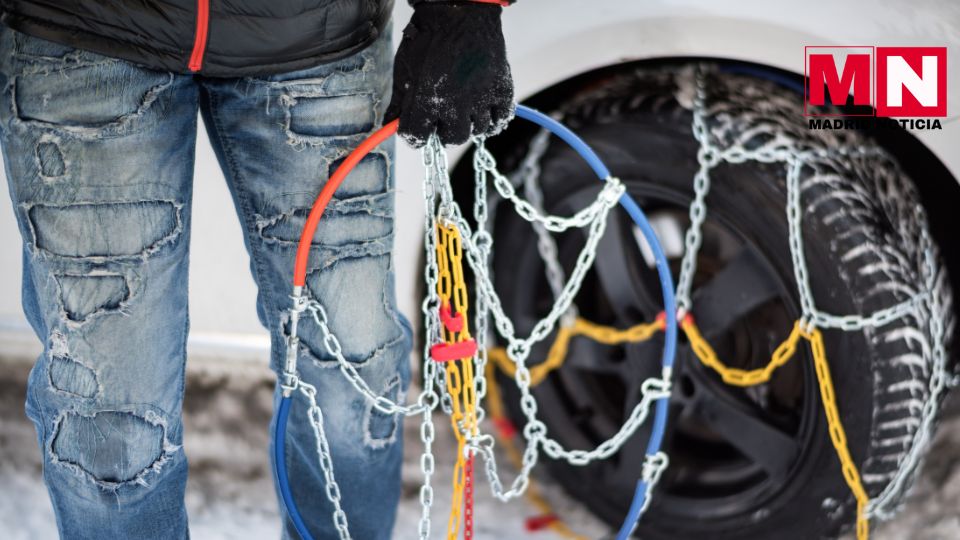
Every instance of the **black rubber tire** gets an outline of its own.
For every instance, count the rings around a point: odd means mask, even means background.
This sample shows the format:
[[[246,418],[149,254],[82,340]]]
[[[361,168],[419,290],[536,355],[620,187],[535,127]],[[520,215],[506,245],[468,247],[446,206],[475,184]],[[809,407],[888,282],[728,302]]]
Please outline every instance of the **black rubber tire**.
[[[840,161],[822,164],[823,182],[802,184],[804,241],[814,294],[820,309],[835,314],[869,313],[905,300],[923,289],[923,256],[917,240],[919,228],[927,226],[913,185],[892,160],[873,158],[849,166]],[[698,144],[692,135],[690,103],[692,74],[687,65],[624,73],[570,100],[561,110],[564,118],[597,152],[639,201],[680,193],[691,199]],[[931,343],[924,315],[902,317],[882,327],[853,332],[824,331],[826,349],[849,446],[871,497],[880,493],[893,476],[920,422],[920,405],[928,397],[929,363],[917,360]],[[842,476],[828,433],[816,387],[804,403],[817,411],[810,418],[808,443],[784,484],[754,508],[702,515],[667,505],[660,489],[636,533],[651,539],[814,538],[835,537],[854,523],[855,502]],[[799,311],[787,241],[784,165],[749,162],[737,165],[722,165],[713,171],[707,218],[727,222],[767,254],[771,271],[791,285],[783,307],[795,319]],[[827,133],[807,130],[799,111],[800,101],[790,90],[757,78],[714,71],[708,75],[709,103],[732,130],[723,135],[730,141],[748,129],[762,125],[811,149],[873,144],[855,132]],[[494,276],[508,315],[530,319],[531,309],[542,315],[545,287],[518,278],[518,273],[537,272],[535,238],[511,211],[498,211],[495,223]],[[548,460],[549,471],[569,493],[615,527],[626,513],[630,498],[604,484],[596,466],[577,468]],[[545,208],[555,211],[567,195],[595,181],[579,157],[564,145],[553,144],[541,161]],[[594,433],[562,434],[570,423],[569,412],[541,408],[540,417],[563,443],[599,442]],[[502,381],[509,411],[519,426],[526,421],[516,405],[518,394],[511,380]],[[936,292],[943,300],[942,318],[950,328],[952,312],[947,280],[939,278]],[[805,346],[795,361],[808,384],[814,380],[810,353]],[[790,332],[781,320],[769,328],[770,350]],[[695,361],[692,356],[678,358],[679,362]]]

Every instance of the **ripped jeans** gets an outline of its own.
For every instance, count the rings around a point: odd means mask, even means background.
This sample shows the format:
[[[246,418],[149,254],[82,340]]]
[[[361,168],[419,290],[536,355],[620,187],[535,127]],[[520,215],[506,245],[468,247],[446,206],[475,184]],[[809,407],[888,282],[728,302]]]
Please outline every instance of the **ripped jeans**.
[[[187,471],[181,421],[188,314],[187,275],[197,115],[199,109],[239,215],[258,293],[257,312],[272,338],[272,367],[278,372],[284,357],[285,310],[289,307],[295,246],[311,202],[340,161],[380,123],[389,96],[392,62],[390,31],[362,52],[338,61],[281,75],[219,79],[162,72],[0,28],[0,136],[10,192],[23,242],[23,308],[44,349],[29,376],[26,412],[35,425],[43,458],[43,472],[62,539],[181,539],[189,537],[184,500]],[[307,285],[312,296],[324,304],[347,357],[374,390],[398,400],[410,384],[411,327],[396,308],[392,257],[394,205],[392,142],[366,157],[337,193],[313,241]],[[381,415],[349,385],[322,344],[316,324],[301,324],[300,376],[317,387],[344,507],[356,539],[389,538],[400,493],[401,427],[398,417]],[[304,402],[298,396],[290,416],[286,459],[295,498],[314,538],[337,538]],[[283,538],[297,538],[286,514]]]

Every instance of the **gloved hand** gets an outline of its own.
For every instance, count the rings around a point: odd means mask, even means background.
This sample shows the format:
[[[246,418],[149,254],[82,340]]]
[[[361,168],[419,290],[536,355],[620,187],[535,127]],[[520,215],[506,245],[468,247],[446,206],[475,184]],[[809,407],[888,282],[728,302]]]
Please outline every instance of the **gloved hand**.
[[[506,54],[500,19],[503,8],[496,4],[465,1],[434,1],[416,3],[414,14],[405,30],[395,61],[392,99],[385,114],[385,122],[400,118],[399,135],[414,147],[422,147],[435,130],[444,145],[463,144],[471,135],[492,135],[503,129],[514,115],[513,83]]]

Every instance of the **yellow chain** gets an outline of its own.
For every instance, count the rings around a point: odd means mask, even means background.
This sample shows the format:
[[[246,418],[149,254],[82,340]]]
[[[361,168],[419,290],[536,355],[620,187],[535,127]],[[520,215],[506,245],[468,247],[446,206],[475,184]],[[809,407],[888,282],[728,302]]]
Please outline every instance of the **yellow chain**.
[[[815,327],[809,331],[801,330],[802,335],[810,342],[816,370],[822,400],[826,417],[828,421],[830,437],[838,457],[841,463],[843,476],[857,503],[856,532],[858,540],[867,540],[869,536],[869,524],[866,514],[866,508],[869,502],[869,497],[862,484],[858,470],[849,452],[845,432],[839,414],[836,403],[834,390],[827,360],[821,332]]]
[[[656,332],[662,330],[665,326],[663,319],[659,318],[651,323],[641,323],[624,330],[596,324],[581,318],[577,318],[573,325],[560,328],[554,342],[551,346],[545,361],[530,368],[530,378],[531,386],[536,386],[552,371],[562,366],[568,353],[570,340],[577,336],[585,336],[605,345],[616,345],[624,343],[634,343],[644,341],[651,338]],[[488,350],[488,358],[496,364],[498,368],[511,377],[515,374],[515,365],[507,356],[505,349],[501,348],[493,348]]]
[[[466,286],[466,282],[463,275],[462,254],[462,245],[459,230],[454,228],[450,228],[447,233],[448,242],[447,247],[453,281],[453,307],[456,312],[462,314],[464,318],[463,333],[464,339],[469,338],[468,327],[466,323],[466,315],[469,307]]]
[[[681,323],[681,327],[685,332],[691,345],[692,350],[702,363],[716,371],[727,384],[744,387],[757,385],[769,381],[774,371],[790,360],[795,353],[797,344],[801,336],[800,322],[795,323],[792,331],[788,338],[774,351],[770,361],[765,367],[751,370],[746,370],[728,367],[719,360],[715,352],[706,340],[701,335],[692,317],[686,316]]]
[[[447,257],[447,251],[444,247],[448,241],[448,228],[438,224],[437,229],[438,240],[436,249],[437,259],[437,264],[439,272],[437,285],[439,297],[449,305],[449,301],[452,288],[452,278]]]
[[[775,350],[766,366],[751,370],[728,367],[721,362],[712,348],[701,334],[692,317],[688,316],[682,320],[681,325],[697,358],[705,365],[716,371],[727,384],[743,387],[752,386],[768,382],[776,370],[787,363],[795,354],[800,338],[806,339],[811,345],[821,396],[832,442],[841,465],[844,479],[857,502],[856,532],[858,540],[869,540],[869,523],[865,512],[870,499],[861,482],[859,472],[849,452],[845,433],[838,411],[821,333],[818,329],[804,330],[800,321],[796,321],[790,334]],[[585,336],[604,344],[610,345],[647,340],[664,327],[662,318],[652,323],[643,323],[624,330],[598,325],[577,317],[573,325],[560,329],[545,361],[530,368],[531,386],[536,386],[552,371],[562,366],[567,356],[570,340],[576,336]],[[488,368],[487,378],[490,414],[494,421],[505,421],[498,385],[492,371],[494,365],[509,376],[515,375],[515,367],[503,348],[488,349],[488,357],[492,361]],[[500,436],[510,460],[519,467],[522,459],[519,451],[508,437]],[[534,488],[528,497],[533,505],[545,513],[553,513],[549,504]],[[573,539],[581,538],[570,530],[562,521],[555,521],[549,527],[562,536]]]
[[[560,328],[545,361],[530,368],[530,385],[535,386],[541,383],[549,373],[563,365],[567,356],[570,340],[577,336],[584,336],[607,345],[641,342],[651,338],[655,333],[665,328],[665,320],[659,316],[653,323],[642,323],[623,330],[593,323],[578,317],[571,326]],[[498,424],[509,421],[504,413],[501,396],[494,372],[495,367],[512,377],[515,373],[515,366],[503,348],[490,348],[488,352],[488,359],[492,361],[487,366],[486,378],[487,382],[487,403],[492,421]],[[556,513],[547,499],[542,496],[535,482],[531,479],[526,494],[529,503],[543,514],[558,517],[546,526],[563,538],[571,540],[584,540],[588,538],[575,533]],[[509,459],[516,468],[522,468],[522,455],[512,438],[498,431],[497,436]]]
[[[800,321],[796,321],[789,336],[774,352],[769,363],[763,368],[748,370],[727,367],[717,357],[714,351],[702,336],[692,318],[688,316],[680,324],[688,337],[693,351],[702,363],[716,371],[727,384],[744,387],[768,382],[774,371],[786,363],[795,355],[798,342],[802,338],[806,339],[811,345],[819,387],[831,440],[841,464],[844,479],[855,498],[857,503],[856,531],[858,540],[867,540],[869,536],[869,524],[865,513],[869,498],[862,485],[857,467],[849,452],[845,433],[838,411],[821,332],[814,327],[809,330],[804,330]]]
[[[463,519],[461,514],[464,498],[466,457],[464,450],[467,444],[462,430],[477,435],[476,398],[474,388],[473,358],[445,362],[445,378],[452,409],[450,420],[457,443],[457,459],[453,473],[453,492],[447,532],[448,540],[456,540]],[[439,276],[437,287],[441,305],[451,308],[462,323],[457,332],[444,326],[442,330],[444,342],[448,344],[460,343],[469,340],[468,298],[462,264],[462,245],[459,232],[455,227],[437,224],[438,242],[436,247]]]

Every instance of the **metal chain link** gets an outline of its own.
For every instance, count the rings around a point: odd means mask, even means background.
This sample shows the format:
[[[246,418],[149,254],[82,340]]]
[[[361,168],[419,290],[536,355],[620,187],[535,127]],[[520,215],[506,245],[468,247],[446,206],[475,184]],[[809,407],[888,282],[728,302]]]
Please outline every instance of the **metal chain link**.
[[[639,511],[639,515],[643,515],[650,504],[652,500],[652,494],[664,471],[669,464],[668,456],[663,452],[658,452],[650,456],[646,454],[641,474],[645,489],[645,495],[642,506]],[[640,521],[638,520],[634,525],[630,535],[632,537]]]
[[[685,234],[684,242],[685,246],[676,288],[676,301],[678,310],[681,314],[689,311],[691,307],[691,293],[693,278],[696,271],[697,258],[702,241],[702,226],[707,214],[706,197],[710,189],[710,170],[718,161],[718,151],[711,145],[707,131],[704,111],[706,90],[702,73],[698,69],[696,80],[696,92],[692,116],[692,127],[694,136],[699,144],[697,155],[699,167],[694,177],[694,199],[689,208],[690,224]]]
[[[616,200],[607,203],[605,212],[598,214],[590,225],[586,242],[577,259],[574,270],[548,315],[539,320],[527,338],[521,339],[516,336],[512,321],[505,315],[499,296],[494,287],[486,268],[481,264],[481,256],[475,244],[470,239],[470,227],[462,217],[456,218],[456,223],[464,237],[464,246],[470,266],[477,279],[478,294],[486,294],[498,333],[509,343],[508,348],[516,352],[522,351],[525,359],[533,345],[541,341],[551,333],[561,315],[566,312],[571,304],[596,256],[596,247],[606,227],[606,217]]]
[[[550,458],[566,460],[573,465],[583,465],[613,455],[647,418],[652,403],[670,395],[669,369],[642,382],[643,396],[616,434],[592,450],[567,450],[548,435],[546,425],[538,419],[538,405],[531,391],[531,374],[526,362],[533,346],[550,335],[558,323],[576,314],[573,301],[595,259],[597,245],[607,225],[607,216],[625,189],[616,178],[609,178],[594,203],[568,217],[554,216],[543,211],[543,196],[539,186],[539,162],[548,145],[548,132],[536,135],[520,170],[525,199],[518,196],[514,184],[496,169],[496,162],[481,139],[475,139],[475,233],[462,216],[450,186],[446,152],[434,136],[423,149],[425,218],[424,236],[426,297],[421,305],[427,338],[423,354],[429,359],[429,345],[440,342],[438,263],[436,258],[437,222],[458,229],[462,238],[463,249],[476,283],[476,337],[479,347],[473,384],[479,422],[485,414],[479,404],[486,391],[485,369],[491,317],[496,331],[507,343],[506,354],[515,365],[514,380],[521,393],[520,407],[528,422],[521,431],[527,441],[518,475],[505,490],[497,469],[493,436],[474,429],[459,428],[466,438],[465,451],[480,454],[494,497],[505,502],[525,492],[541,448]],[[694,196],[677,289],[678,306],[682,312],[690,310],[690,294],[707,211],[706,198],[710,189],[710,170],[722,162],[739,163],[750,160],[787,165],[787,208],[790,251],[803,313],[802,326],[805,333],[815,326],[852,330],[883,325],[908,314],[926,315],[933,344],[929,399],[924,404],[921,425],[893,481],[868,505],[868,515],[887,516],[929,443],[940,395],[946,384],[946,361],[943,323],[936,315],[943,307],[933,292],[938,279],[931,241],[926,230],[921,229],[926,291],[898,304],[867,315],[833,315],[816,310],[803,250],[800,176],[805,166],[815,160],[834,155],[866,155],[880,150],[859,148],[836,148],[799,153],[791,141],[778,133],[761,147],[750,150],[737,143],[721,149],[713,144],[707,125],[706,91],[703,73],[698,70],[692,132],[700,145],[697,155],[699,168],[694,178]],[[486,188],[489,177],[500,196],[511,202],[520,216],[531,223],[538,236],[538,247],[555,301],[549,313],[538,321],[527,338],[519,338],[495,290],[488,263],[493,241],[488,225],[489,213]],[[402,405],[374,393],[343,354],[341,345],[329,327],[326,311],[318,301],[301,298],[297,291],[291,313],[293,322],[305,310],[319,326],[324,345],[352,386],[384,414],[423,415],[419,432],[425,448],[420,460],[424,481],[420,491],[421,515],[418,535],[424,540],[430,536],[433,495],[431,480],[436,465],[431,448],[435,435],[432,414],[437,405],[449,414],[453,408],[443,372],[430,360],[423,364],[423,388],[414,405]],[[315,401],[316,388],[296,378],[296,359],[285,367],[284,389],[299,389],[308,399],[321,467],[327,482],[327,497],[335,504],[334,522],[342,538],[349,538],[348,524],[339,503],[339,488],[335,480],[321,412]],[[551,232],[561,232],[574,227],[587,229],[587,238],[569,277],[565,279]],[[660,453],[645,458],[643,473],[649,503],[651,492],[669,460]],[[295,328],[290,348],[296,348]]]
[[[879,147],[840,147],[801,151],[793,141],[778,133],[759,148],[750,151],[738,143],[722,150],[713,146],[706,128],[704,73],[697,71],[697,93],[693,115],[693,131],[702,148],[698,151],[699,168],[695,181],[695,205],[704,199],[709,187],[709,170],[722,162],[737,163],[753,160],[768,163],[782,162],[786,165],[787,206],[789,248],[802,310],[802,325],[807,332],[814,327],[834,328],[844,331],[856,331],[868,327],[879,327],[908,315],[917,315],[924,309],[932,345],[929,360],[931,367],[928,396],[921,411],[921,424],[914,434],[906,457],[902,460],[894,477],[880,494],[867,505],[867,515],[888,518],[895,509],[895,502],[903,492],[909,479],[920,463],[931,439],[940,399],[947,381],[943,322],[938,315],[943,308],[935,293],[937,280],[933,244],[926,227],[921,227],[921,250],[924,255],[924,291],[907,300],[867,315],[834,315],[819,310],[814,299],[804,253],[800,178],[805,167],[823,159],[840,156],[845,158],[874,156],[887,157],[887,153]],[[699,229],[703,221],[704,204],[701,209],[690,208],[691,227],[687,232],[685,253],[678,285],[678,306],[689,305],[689,285],[692,281],[697,253],[700,244]],[[926,221],[921,207],[916,208],[918,222]]]
[[[923,406],[921,413],[921,424],[914,434],[913,440],[906,456],[899,465],[897,473],[881,493],[872,499],[867,507],[867,515],[888,519],[895,513],[897,500],[907,487],[907,483],[924,459],[925,452],[931,443],[935,427],[934,423],[947,380],[947,358],[944,341],[945,331],[942,319],[939,315],[942,311],[941,299],[935,292],[938,280],[943,276],[938,276],[932,241],[926,228],[921,226],[921,244],[924,254],[923,268],[925,287],[928,293],[925,298],[926,315],[932,344],[931,351],[932,356],[931,375],[928,385],[929,395]],[[916,211],[922,213],[921,207],[917,206]]]
[[[474,378],[474,393],[476,397],[475,412],[478,425],[486,416],[486,412],[482,404],[487,393],[486,366],[488,361],[489,339],[489,309],[486,298],[482,295],[476,295],[475,338],[478,350],[476,356],[476,372],[480,375]],[[489,210],[487,202],[487,170],[478,165],[479,154],[474,152],[474,170],[475,174],[474,189],[474,218],[477,226],[472,241],[477,247],[482,265],[487,266],[493,241],[489,226]],[[483,148],[485,144],[485,139],[481,137],[476,137],[473,142],[477,148]]]
[[[438,180],[434,174],[434,154],[425,148],[421,153],[425,171],[423,183],[424,209],[424,243],[425,255],[424,278],[426,289],[425,297],[420,307],[425,327],[424,332],[426,337],[423,348],[423,358],[429,358],[430,344],[439,342],[441,335],[438,311],[440,306],[440,302],[437,290],[439,271],[436,255],[436,234],[435,218],[437,210],[437,184]],[[435,435],[432,413],[435,407],[424,408],[420,429],[420,435],[423,446],[420,463],[423,480],[420,490],[421,517],[418,524],[419,540],[428,540],[431,532],[431,511],[433,500],[433,489],[431,482],[435,467],[435,461],[432,451],[432,446]],[[434,389],[436,365],[432,362],[426,361],[421,363],[423,386],[421,396],[424,400],[432,397],[434,405],[438,399]],[[432,136],[427,147],[434,147],[440,142]]]
[[[373,391],[359,373],[354,365],[345,358],[342,351],[342,346],[334,333],[330,329],[328,325],[328,317],[325,309],[318,300],[310,300],[307,308],[320,330],[324,347],[330,355],[335,358],[341,371],[354,388],[368,400],[372,402],[372,407],[386,415],[392,415],[397,414],[405,416],[410,416],[423,413],[428,404],[401,405]]]
[[[809,272],[806,264],[802,236],[799,177],[803,164],[802,159],[793,159],[788,165],[788,170],[786,182],[787,196],[787,212],[789,248],[792,260],[792,266],[800,299],[802,313],[801,318],[808,326],[813,316],[814,306],[813,297],[809,282]]]
[[[528,152],[521,165],[518,172],[525,196],[536,210],[544,212],[543,193],[539,181],[541,172],[540,161],[548,149],[551,133],[546,129],[541,129],[532,139]],[[540,222],[531,222],[537,238],[537,248],[545,267],[545,275],[556,302],[561,293],[566,279],[564,270],[559,261],[557,245],[549,231]],[[576,320],[578,313],[576,306],[572,304],[561,320],[561,326],[570,327]]]
[[[624,188],[618,180],[605,182],[598,197],[589,205],[578,211],[573,216],[567,217],[546,214],[529,202],[517,195],[516,190],[508,178],[498,171],[495,157],[482,145],[477,147],[474,162],[492,176],[494,186],[503,198],[510,201],[515,207],[517,214],[527,221],[538,224],[549,231],[557,233],[563,232],[571,228],[584,228],[593,222],[598,214],[605,213],[608,209],[610,200],[617,202],[624,192]]]
[[[351,538],[346,514],[341,507],[341,495],[339,486],[334,475],[332,459],[328,442],[325,432],[323,414],[316,400],[316,387],[301,380],[298,384],[298,388],[308,401],[308,417],[316,438],[319,463],[324,477],[326,488],[326,496],[334,506],[333,521],[341,540],[347,540]]]
[[[515,379],[521,391],[521,408],[529,420],[523,431],[528,442],[522,461],[521,473],[513,482],[509,490],[504,491],[498,475],[492,449],[493,438],[481,435],[470,438],[468,448],[481,455],[495,497],[505,501],[522,494],[529,482],[529,475],[538,458],[538,445],[546,443],[545,450],[559,457],[581,463],[585,463],[611,455],[632,435],[647,416],[652,402],[669,394],[669,372],[664,373],[664,379],[650,378],[643,384],[647,391],[621,430],[615,435],[591,451],[565,450],[555,441],[548,438],[545,424],[537,418],[537,404],[530,391],[531,377],[525,362],[533,345],[547,337],[553,330],[558,319],[567,311],[596,255],[596,247],[605,229],[609,212],[622,195],[623,187],[619,185],[614,193],[616,197],[599,197],[602,211],[595,214],[589,225],[588,238],[570,278],[563,288],[550,313],[538,322],[529,336],[524,339],[516,337],[512,323],[503,311],[500,299],[488,274],[483,253],[473,242],[469,224],[464,220],[454,205],[449,213],[454,225],[460,229],[469,264],[475,276],[478,296],[488,302],[499,333],[508,343],[507,354],[516,364]],[[478,151],[481,168],[489,171],[489,159],[482,147]],[[449,182],[442,181],[438,184],[443,191],[449,189]],[[533,222],[547,222],[551,216],[543,216],[542,220],[533,217]],[[610,178],[607,183],[619,184],[616,179]],[[442,179],[446,172],[438,169],[438,174]]]
[[[899,303],[893,306],[875,311],[869,316],[850,315],[838,316],[829,314],[814,308],[811,322],[818,327],[839,329],[843,331],[857,331],[867,327],[877,327],[882,326],[907,315],[916,314],[918,310],[931,294],[928,290],[915,295],[910,299]]]
[[[627,420],[623,423],[617,433],[590,451],[578,450],[564,450],[560,443],[544,434],[541,438],[544,452],[553,459],[562,459],[575,466],[584,466],[594,461],[605,459],[616,453],[636,430],[645,421],[649,414],[651,406],[657,399],[670,397],[670,374],[667,368],[663,374],[662,379],[654,378],[648,378],[640,385],[643,393],[640,402],[635,406]]]

